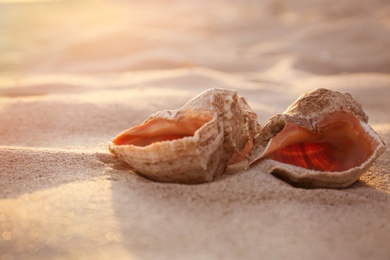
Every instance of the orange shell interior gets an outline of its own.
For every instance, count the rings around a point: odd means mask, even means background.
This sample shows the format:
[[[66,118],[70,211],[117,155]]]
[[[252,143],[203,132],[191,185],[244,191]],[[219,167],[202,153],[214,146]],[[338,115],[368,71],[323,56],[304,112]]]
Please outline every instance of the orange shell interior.
[[[316,131],[310,131],[291,122],[287,122],[283,130],[276,135],[270,142],[262,157],[270,158],[280,162],[314,170],[331,172],[344,171],[362,164],[373,154],[378,141],[371,136],[361,124],[360,120],[348,113],[342,112],[325,115],[314,119],[315,123]]]
[[[183,116],[176,119],[154,118],[138,126],[133,127],[122,132],[115,137],[112,142],[117,145],[133,145],[143,147],[151,144],[157,142],[173,140],[194,135],[196,131],[206,123],[212,119],[211,114],[203,115],[205,114],[196,116],[190,115]]]

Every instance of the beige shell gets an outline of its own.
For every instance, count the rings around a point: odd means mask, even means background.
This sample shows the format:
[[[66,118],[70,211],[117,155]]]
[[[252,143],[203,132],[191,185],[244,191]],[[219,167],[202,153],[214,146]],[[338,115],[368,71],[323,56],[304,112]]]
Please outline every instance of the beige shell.
[[[354,100],[350,94],[324,89],[319,89],[304,94],[297,100],[283,113],[270,118],[255,141],[249,160],[251,164],[260,159],[258,167],[294,185],[311,188],[344,188],[349,186],[361,176],[385,150],[385,146],[383,142],[373,129],[367,124],[368,118],[362,109],[361,105]]]
[[[215,88],[206,91],[191,100],[178,110],[162,111],[150,116],[144,123],[139,126],[133,127],[118,134],[109,145],[109,150],[132,167],[140,174],[150,179],[162,182],[191,183],[198,183],[207,182],[224,173],[228,165],[244,161],[248,155],[255,136],[260,130],[260,126],[257,122],[256,115],[251,109],[243,98],[238,95],[236,91]]]

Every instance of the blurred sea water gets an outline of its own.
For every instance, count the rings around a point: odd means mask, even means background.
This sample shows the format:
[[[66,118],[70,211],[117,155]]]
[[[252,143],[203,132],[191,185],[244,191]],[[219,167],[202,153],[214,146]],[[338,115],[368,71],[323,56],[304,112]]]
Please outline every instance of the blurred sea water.
[[[215,1],[209,2],[189,0],[137,1],[115,1],[93,0],[88,1],[62,0],[56,1],[0,1],[0,74],[49,73],[107,73],[140,70],[155,70],[188,67],[200,67],[230,72],[261,72],[276,66],[290,66],[295,69],[322,75],[359,72],[390,72],[390,54],[387,49],[390,44],[390,2],[381,0],[373,0],[361,2],[345,0],[335,2],[327,0],[308,1],[290,1],[276,0],[254,1],[247,0],[237,1]]]

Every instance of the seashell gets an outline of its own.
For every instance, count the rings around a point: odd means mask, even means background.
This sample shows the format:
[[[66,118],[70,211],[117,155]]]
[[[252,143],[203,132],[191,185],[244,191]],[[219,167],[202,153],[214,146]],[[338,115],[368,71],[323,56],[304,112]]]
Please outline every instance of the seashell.
[[[260,130],[260,126],[257,122],[256,115],[243,98],[238,95],[236,91],[216,88],[205,91],[189,101],[181,108],[177,110],[160,111],[150,117],[142,124],[123,131],[115,137],[109,145],[109,150],[132,167],[141,175],[153,180],[163,182],[188,183],[197,183],[208,182],[224,173],[228,165],[245,162],[252,146],[254,137]]]
[[[269,119],[256,139],[249,160],[251,164],[260,158],[264,170],[296,186],[312,188],[344,188],[349,186],[361,176],[385,150],[385,144],[373,129],[367,124],[368,118],[361,106],[350,94],[324,89],[318,89],[302,95],[282,114],[276,115]]]

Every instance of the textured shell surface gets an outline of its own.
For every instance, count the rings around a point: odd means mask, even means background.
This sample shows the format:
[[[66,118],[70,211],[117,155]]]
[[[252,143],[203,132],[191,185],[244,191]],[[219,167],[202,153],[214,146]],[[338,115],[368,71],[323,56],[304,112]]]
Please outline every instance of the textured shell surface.
[[[155,181],[183,183],[198,183],[207,182],[224,173],[229,164],[241,162],[246,160],[255,137],[259,132],[261,127],[257,122],[257,116],[242,97],[232,90],[215,88],[208,90],[188,101],[181,109],[161,111],[151,116],[142,124],[126,130],[117,135],[109,144],[109,150],[121,160],[125,162],[135,169],[137,173]]]
[[[384,143],[374,130],[367,124],[368,118],[361,106],[350,94],[324,89],[318,89],[300,96],[283,114],[275,115],[268,120],[255,142],[249,158],[250,164],[258,160],[263,170],[272,174],[296,186],[312,188],[345,188],[356,182],[359,178],[385,150]]]

